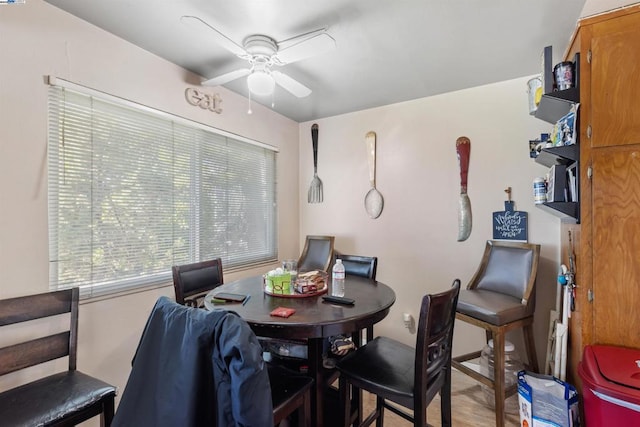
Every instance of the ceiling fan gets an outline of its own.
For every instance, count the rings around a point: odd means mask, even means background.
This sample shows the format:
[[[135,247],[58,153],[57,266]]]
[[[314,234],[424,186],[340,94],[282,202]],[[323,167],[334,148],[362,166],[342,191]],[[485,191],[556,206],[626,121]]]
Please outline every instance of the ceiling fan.
[[[269,95],[273,93],[276,84],[299,98],[308,96],[312,91],[300,82],[277,70],[272,70],[272,66],[281,66],[305,59],[325,52],[335,48],[335,40],[326,32],[326,28],[317,29],[282,41],[277,41],[265,35],[258,34],[250,35],[244,39],[242,46],[232,40],[200,18],[194,16],[186,15],[181,17],[181,21],[187,25],[206,30],[217,43],[240,58],[248,61],[250,66],[226,73],[202,82],[206,86],[218,86],[246,76],[250,92],[257,95]]]

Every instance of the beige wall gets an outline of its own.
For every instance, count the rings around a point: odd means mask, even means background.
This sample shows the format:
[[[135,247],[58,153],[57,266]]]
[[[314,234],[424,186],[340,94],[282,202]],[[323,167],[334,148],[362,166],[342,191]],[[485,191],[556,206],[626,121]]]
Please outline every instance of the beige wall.
[[[632,2],[628,0],[586,0],[586,1],[580,16],[585,17],[601,13],[615,9],[637,3],[639,2]]]
[[[529,212],[529,241],[542,245],[537,312],[539,322],[536,328],[539,359],[544,362],[549,309],[555,305],[555,286],[558,264],[559,219],[533,207],[532,182],[536,176],[544,175],[546,169],[529,158],[527,141],[550,129],[550,125],[528,115],[526,78],[514,80],[319,120],[319,162],[318,173],[324,184],[324,204],[308,204],[304,201],[312,175],[311,122],[300,125],[300,234],[332,234],[336,236],[336,246],[341,252],[379,257],[377,278],[395,289],[397,299],[389,316],[377,327],[377,333],[392,335],[408,343],[415,342],[415,336],[403,327],[402,312],[409,312],[417,319],[420,299],[426,293],[440,291],[450,286],[454,278],[461,278],[464,287],[475,271],[487,239],[492,239],[492,212],[504,210],[505,188],[511,187],[516,209]],[[460,183],[455,141],[463,134],[472,141],[468,191],[473,211],[473,230],[467,242],[457,242],[457,214]],[[369,130],[377,133],[377,187],[384,197],[384,210],[378,219],[369,219],[364,208],[364,196],[370,188],[364,138]],[[459,353],[482,348],[482,330],[458,323],[453,350]]]
[[[0,298],[48,291],[48,267],[46,139],[47,89],[43,76],[52,75],[276,146],[281,150],[278,159],[280,258],[297,257],[304,234],[334,234],[340,251],[379,256],[378,278],[394,288],[398,298],[389,317],[377,327],[377,331],[411,343],[415,337],[402,327],[402,311],[415,315],[421,295],[447,288],[455,276],[467,282],[476,266],[485,240],[491,237],[491,212],[503,209],[506,187],[511,185],[517,209],[529,212],[529,240],[543,245],[538,301],[538,354],[544,354],[548,312],[554,303],[555,275],[557,271],[559,220],[533,207],[532,180],[546,170],[528,158],[528,141],[550,126],[527,115],[526,78],[320,120],[319,174],[324,183],[325,203],[314,205],[306,204],[306,192],[312,175],[310,123],[296,123],[255,104],[251,116],[246,115],[247,99],[221,88],[217,89],[223,100],[223,113],[219,115],[187,105],[183,95],[186,87],[198,84],[198,77],[39,0],[31,0],[25,5],[0,9],[0,205]],[[174,294],[169,284],[157,289],[124,296],[83,302],[80,309],[79,369],[124,388],[129,371],[130,362],[149,310],[158,296]],[[454,142],[459,135],[471,137],[472,147],[469,188],[475,225],[469,241],[456,242],[459,181]],[[385,198],[385,208],[379,220],[368,219],[363,207],[364,196],[369,187],[363,135],[370,129],[378,133],[378,186]],[[481,332],[458,325],[455,344],[457,353],[481,345]],[[23,373],[0,378],[0,390],[24,379]],[[225,275],[226,281],[265,270],[259,269]]]
[[[48,291],[47,176],[47,87],[43,76],[52,75],[278,147],[280,165],[298,164],[298,124],[261,106],[253,105],[253,115],[247,115],[247,99],[221,88],[217,89],[223,100],[221,115],[189,105],[184,96],[185,89],[196,84],[200,79],[186,71],[39,0],[29,0],[25,5],[0,8],[0,272],[0,299]],[[124,388],[129,372],[131,359],[150,309],[159,295],[174,295],[171,282],[158,289],[99,301],[83,302],[80,308],[79,369]],[[298,255],[298,201],[293,197],[280,197],[279,202],[279,246],[282,259]],[[298,193],[298,168],[279,167],[278,174],[279,194]],[[24,377],[22,373],[0,378],[0,390],[15,383]],[[263,270],[257,270],[225,274],[226,281]]]

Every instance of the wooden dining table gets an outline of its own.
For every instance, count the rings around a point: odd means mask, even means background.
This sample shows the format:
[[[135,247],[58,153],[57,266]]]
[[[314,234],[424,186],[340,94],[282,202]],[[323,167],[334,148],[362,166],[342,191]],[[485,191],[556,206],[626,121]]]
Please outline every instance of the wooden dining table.
[[[374,280],[353,276],[346,276],[344,287],[344,296],[356,300],[352,306],[326,302],[322,298],[322,294],[311,296],[292,295],[288,296],[271,295],[264,292],[262,276],[253,276],[219,286],[207,294],[204,301],[206,309],[223,308],[236,312],[247,322],[258,337],[281,339],[303,339],[307,341],[308,349],[308,373],[315,381],[312,403],[312,416],[313,426],[324,426],[324,394],[326,387],[327,370],[323,366],[323,343],[325,338],[337,335],[347,335],[352,336],[357,346],[361,345],[361,330],[373,325],[386,317],[395,301],[395,293],[389,286]],[[221,292],[235,293],[248,296],[244,303],[213,304],[212,297]],[[291,308],[295,310],[294,314],[287,318],[272,316],[271,312],[278,307]],[[329,282],[326,294],[331,295],[331,286]]]

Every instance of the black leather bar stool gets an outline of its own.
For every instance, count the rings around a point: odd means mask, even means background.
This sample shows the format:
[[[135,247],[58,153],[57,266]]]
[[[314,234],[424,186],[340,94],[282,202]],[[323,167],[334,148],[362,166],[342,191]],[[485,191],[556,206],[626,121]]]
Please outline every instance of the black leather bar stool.
[[[487,241],[483,257],[478,269],[465,290],[460,291],[456,318],[484,329],[487,341],[493,338],[494,350],[494,365],[493,380],[462,363],[470,360],[479,358],[481,350],[452,358],[452,366],[494,390],[496,419],[496,426],[504,426],[504,408],[505,398],[516,392],[516,385],[505,390],[505,336],[507,332],[517,329],[523,330],[529,367],[533,372],[538,372],[538,366],[533,331],[535,304],[535,285],[539,258],[540,246],[535,244],[495,241]]]

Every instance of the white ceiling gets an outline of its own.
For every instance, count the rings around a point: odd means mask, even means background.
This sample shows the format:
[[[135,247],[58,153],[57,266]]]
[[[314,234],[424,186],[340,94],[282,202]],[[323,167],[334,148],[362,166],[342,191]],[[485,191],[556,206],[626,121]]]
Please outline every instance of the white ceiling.
[[[540,73],[540,54],[545,46],[553,45],[555,62],[560,61],[583,8],[585,0],[343,0],[302,1],[292,0],[45,0],[50,3],[207,79],[248,65],[203,34],[182,23],[180,17],[184,15],[197,15],[240,45],[247,35],[263,34],[279,41],[326,25],[337,46],[335,50],[281,67],[281,71],[314,90],[307,98],[297,98],[277,86],[274,97],[274,110],[296,121],[302,122]],[[247,97],[246,78],[224,86]],[[254,101],[270,106],[271,98],[254,98]]]

